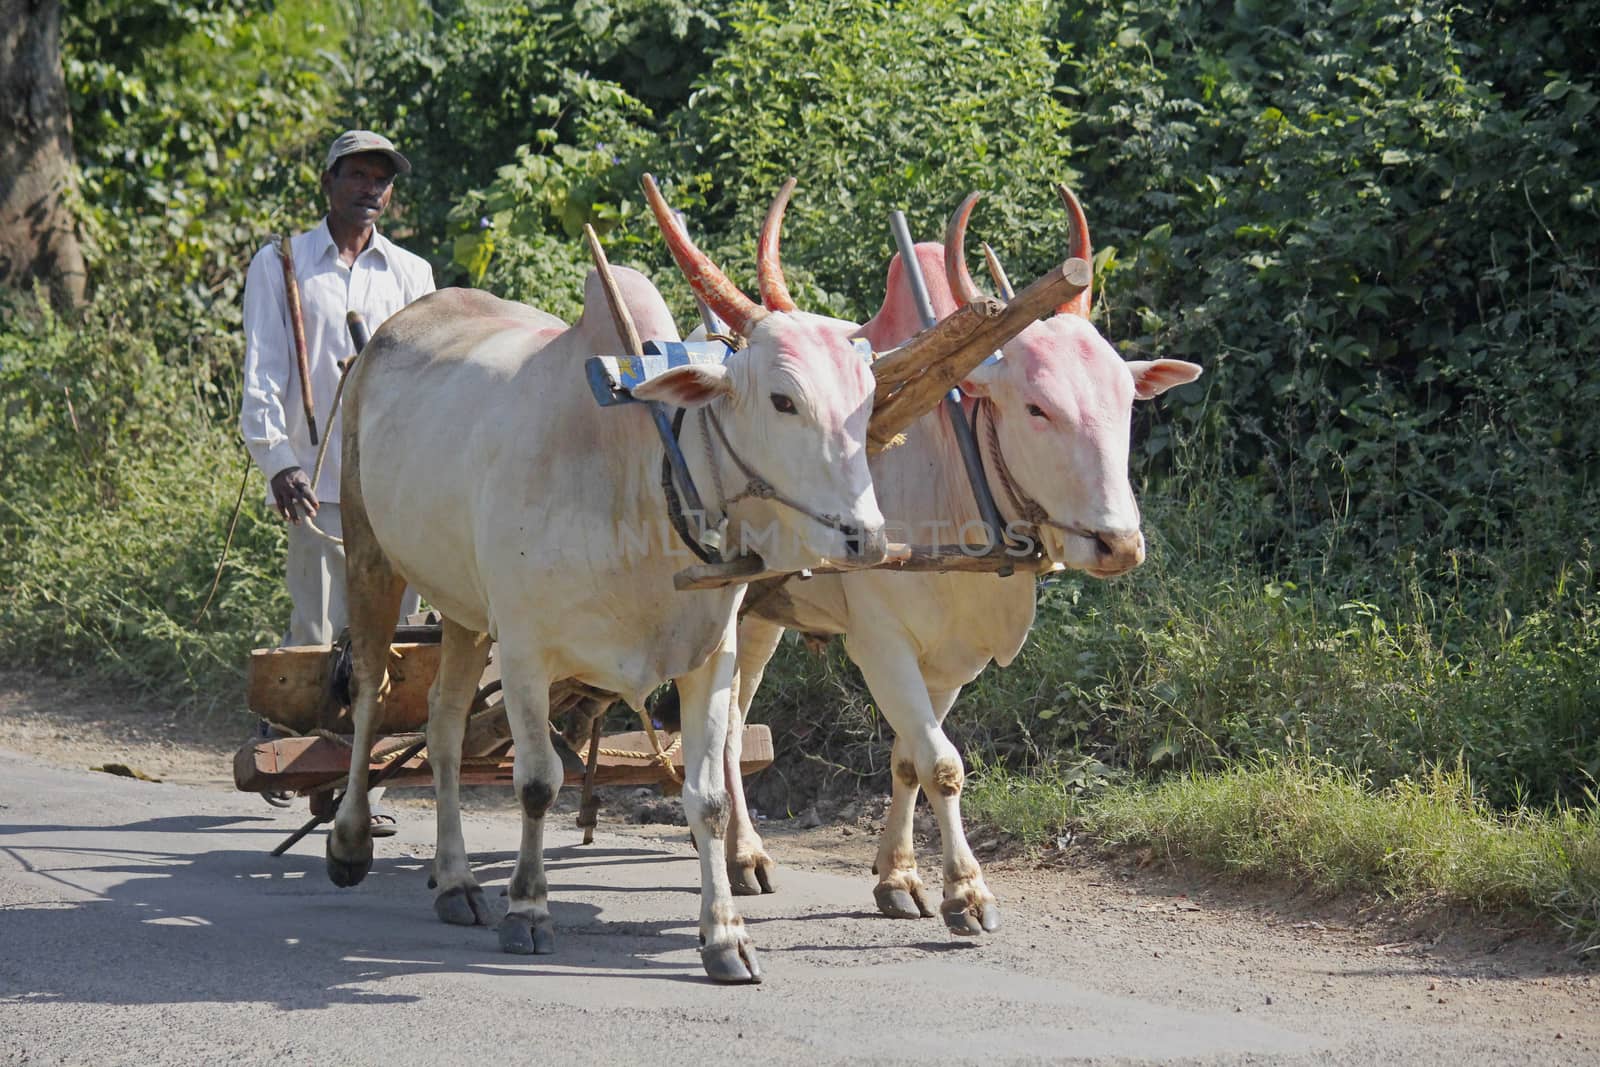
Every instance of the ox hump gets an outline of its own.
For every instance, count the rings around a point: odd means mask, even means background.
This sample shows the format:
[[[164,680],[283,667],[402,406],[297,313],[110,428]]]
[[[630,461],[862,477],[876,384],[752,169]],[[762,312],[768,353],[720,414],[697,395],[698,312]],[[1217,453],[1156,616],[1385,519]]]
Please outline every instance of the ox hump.
[[[629,267],[613,265],[611,269],[623,301],[629,312],[641,341],[678,339],[677,328],[664,300],[655,285],[642,273]],[[586,330],[614,329],[610,306],[597,270],[591,269],[586,277],[584,289],[584,306],[579,325]]]
[[[884,301],[878,312],[861,330],[859,335],[868,339],[877,350],[887,350],[908,340],[923,329],[923,322],[901,257],[897,252],[890,260]],[[943,245],[930,242],[923,242],[916,245],[916,254],[936,317],[941,320],[957,310],[957,303],[946,280]]]

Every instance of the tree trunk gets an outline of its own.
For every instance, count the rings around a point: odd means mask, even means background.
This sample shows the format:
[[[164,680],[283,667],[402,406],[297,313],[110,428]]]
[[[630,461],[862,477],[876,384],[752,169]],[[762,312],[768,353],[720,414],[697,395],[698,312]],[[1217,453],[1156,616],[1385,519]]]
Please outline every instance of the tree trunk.
[[[60,0],[0,0],[0,286],[25,287],[35,278],[45,280],[58,304],[81,304],[85,289],[85,266],[70,205],[74,190],[74,160],[69,109],[60,52]]]

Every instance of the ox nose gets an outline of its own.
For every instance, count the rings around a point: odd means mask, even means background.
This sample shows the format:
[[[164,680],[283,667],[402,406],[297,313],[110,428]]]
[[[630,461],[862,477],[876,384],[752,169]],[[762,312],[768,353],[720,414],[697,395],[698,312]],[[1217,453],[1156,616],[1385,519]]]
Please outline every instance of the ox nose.
[[[887,557],[887,537],[885,527],[881,524],[871,528],[850,527],[845,534],[845,544],[848,558],[851,563],[860,566],[874,566],[884,561]]]
[[[1139,529],[1116,531],[1099,531],[1094,535],[1096,556],[1095,572],[1107,576],[1122,574],[1139,566],[1145,560],[1145,541]]]

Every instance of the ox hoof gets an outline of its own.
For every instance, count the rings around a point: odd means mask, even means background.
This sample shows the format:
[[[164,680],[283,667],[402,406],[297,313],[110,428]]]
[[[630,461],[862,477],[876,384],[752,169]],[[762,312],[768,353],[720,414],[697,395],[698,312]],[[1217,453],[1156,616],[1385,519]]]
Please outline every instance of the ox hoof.
[[[507,953],[524,955],[539,954],[551,954],[556,950],[553,932],[553,920],[548,916],[538,919],[513,913],[506,916],[499,924],[497,928],[501,950]]]
[[[753,896],[774,893],[774,886],[770,876],[771,862],[758,862],[748,866],[730,865],[729,871],[730,883],[733,894],[740,896]]]
[[[880,884],[874,890],[874,897],[881,913],[888,917],[902,919],[915,919],[929,917],[933,914],[920,890],[915,892],[896,886]]]
[[[953,898],[940,907],[949,932],[962,937],[976,937],[1000,928],[1000,917],[998,907],[993,901],[983,902],[976,911],[959,898]]]
[[[334,849],[334,839],[331,834],[327,840],[325,857],[328,876],[334,885],[343,888],[351,887],[360,883],[371,870],[373,859],[370,840],[368,841],[364,855],[359,855],[351,859],[345,859],[336,855]]]
[[[702,962],[707,976],[715,982],[727,984],[759,984],[763,979],[753,944],[745,942],[737,945],[701,949]]]
[[[489,911],[482,889],[476,885],[454,887],[441,893],[435,898],[434,905],[438,918],[447,924],[468,926],[479,925],[488,925]]]

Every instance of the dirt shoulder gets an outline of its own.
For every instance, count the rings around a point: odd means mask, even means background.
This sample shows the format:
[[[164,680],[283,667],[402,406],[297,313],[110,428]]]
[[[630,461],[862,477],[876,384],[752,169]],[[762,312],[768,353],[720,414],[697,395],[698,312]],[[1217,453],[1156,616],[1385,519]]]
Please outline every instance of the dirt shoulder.
[[[118,762],[152,777],[181,784],[201,784],[232,788],[232,755],[250,736],[257,720],[245,712],[200,714],[178,711],[155,700],[44,678],[25,672],[0,670],[0,745],[59,767],[83,769]]]

